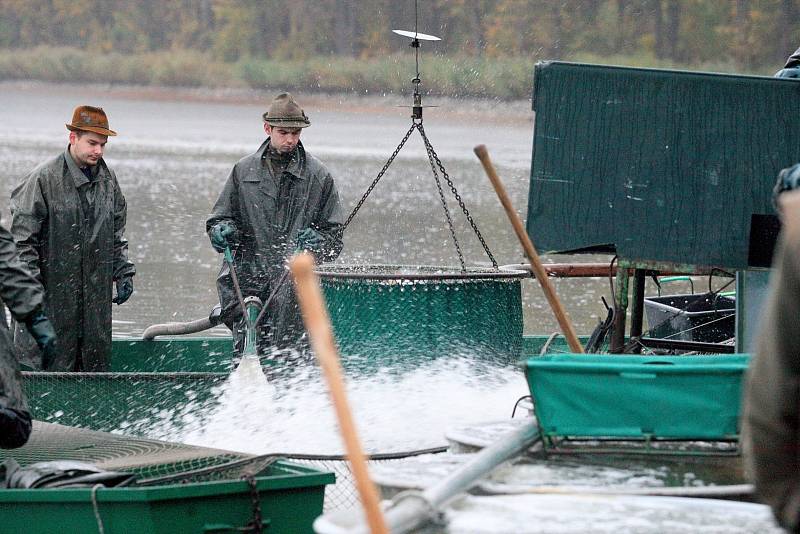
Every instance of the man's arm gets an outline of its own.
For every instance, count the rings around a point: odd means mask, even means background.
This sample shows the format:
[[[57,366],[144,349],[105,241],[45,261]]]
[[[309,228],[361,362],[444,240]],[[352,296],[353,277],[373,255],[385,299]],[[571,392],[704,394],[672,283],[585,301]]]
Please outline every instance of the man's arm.
[[[39,254],[43,227],[47,224],[48,210],[38,179],[34,176],[28,176],[11,194],[11,208],[12,216],[11,231],[20,259],[27,267],[31,275],[42,283]]]
[[[32,314],[40,309],[43,305],[44,291],[40,283],[20,260],[11,233],[0,224],[0,297],[17,321],[23,322]]]
[[[341,252],[343,247],[343,225],[344,219],[339,194],[332,177],[328,175],[324,178],[321,199],[321,206],[316,219],[311,227],[320,233],[324,239],[320,261],[334,261]]]
[[[219,196],[212,209],[212,212],[206,223],[206,228],[207,234],[214,244],[214,228],[221,223],[226,223],[232,226],[234,233],[225,235],[230,242],[235,242],[238,228],[237,223],[239,210],[238,193],[238,184],[236,172],[236,167],[234,167],[228,177],[222,191]]]
[[[113,252],[114,266],[113,280],[117,280],[135,275],[135,265],[129,260],[128,253],[128,242],[124,235],[127,217],[127,203],[115,177],[113,180],[114,188],[114,248]]]

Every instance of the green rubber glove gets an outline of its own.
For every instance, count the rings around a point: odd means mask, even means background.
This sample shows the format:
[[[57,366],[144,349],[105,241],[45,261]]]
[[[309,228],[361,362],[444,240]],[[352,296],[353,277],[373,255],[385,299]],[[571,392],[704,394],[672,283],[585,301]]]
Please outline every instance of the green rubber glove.
[[[296,241],[298,250],[306,250],[318,255],[322,254],[322,249],[325,243],[325,239],[322,234],[311,228],[305,228],[299,232]]]
[[[212,246],[216,252],[221,253],[228,247],[230,246],[228,242],[227,237],[231,235],[235,232],[235,227],[227,222],[223,221],[214,225],[211,229],[210,237]]]

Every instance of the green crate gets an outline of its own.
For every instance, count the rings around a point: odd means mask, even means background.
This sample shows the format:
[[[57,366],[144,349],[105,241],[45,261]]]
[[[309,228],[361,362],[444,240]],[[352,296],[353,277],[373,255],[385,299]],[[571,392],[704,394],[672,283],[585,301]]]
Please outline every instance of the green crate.
[[[98,532],[101,523],[106,534],[120,533],[133,534],[237,532],[253,518],[253,506],[250,487],[243,479],[222,481],[178,484],[151,487],[99,488],[92,499],[92,489],[6,489],[0,492],[0,532],[38,534],[58,532]],[[256,478],[264,531],[272,533],[294,533],[311,532],[314,519],[322,513],[325,485],[334,483],[334,475],[279,460]]]
[[[737,439],[739,412],[743,376],[750,355],[677,356],[599,355],[556,354],[529,358],[526,363],[526,377],[534,402],[535,412],[544,435],[552,437],[568,437],[644,439]]]

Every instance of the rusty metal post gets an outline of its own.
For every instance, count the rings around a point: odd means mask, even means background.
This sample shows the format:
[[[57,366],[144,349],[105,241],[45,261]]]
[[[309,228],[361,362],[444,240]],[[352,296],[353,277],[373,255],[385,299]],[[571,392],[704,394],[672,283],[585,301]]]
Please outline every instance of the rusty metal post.
[[[609,350],[612,353],[622,353],[624,349],[625,339],[626,317],[628,305],[629,279],[629,271],[620,264],[616,274],[615,314]]]
[[[631,314],[630,339],[637,338],[641,336],[643,329],[644,301],[645,285],[645,279],[646,271],[642,269],[634,269],[633,300]],[[637,353],[641,353],[641,346],[637,344],[634,348],[632,352]]]

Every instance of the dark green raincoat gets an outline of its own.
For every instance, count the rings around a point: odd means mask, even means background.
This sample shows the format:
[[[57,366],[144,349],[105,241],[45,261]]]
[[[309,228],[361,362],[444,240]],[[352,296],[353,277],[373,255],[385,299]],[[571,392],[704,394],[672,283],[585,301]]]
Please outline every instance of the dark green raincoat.
[[[230,222],[237,230],[228,240],[232,245],[236,272],[244,297],[255,295],[265,302],[275,284],[284,272],[285,260],[295,251],[297,234],[304,229],[310,227],[322,234],[325,240],[319,261],[332,261],[342,250],[341,234],[343,219],[339,196],[332,177],[326,167],[299,144],[291,161],[281,176],[274,176],[266,154],[268,138],[256,152],[240,160],[233,168],[207,222],[207,232],[220,221]],[[262,320],[262,330],[258,343],[261,353],[270,347],[282,348],[294,345],[304,332],[302,321],[290,277],[271,302]],[[224,261],[216,282],[225,324],[232,329],[241,349],[241,333],[237,331],[236,324],[242,316],[227,265]]]
[[[72,371],[79,360],[81,369],[88,371],[108,371],[111,350],[112,314],[112,281],[135,273],[134,265],[128,260],[127,241],[124,237],[126,218],[126,202],[114,174],[101,158],[93,171],[93,180],[88,180],[67,151],[35,168],[12,193],[12,232],[22,259],[46,289],[45,310],[53,324],[58,338],[59,354],[51,370]],[[35,343],[22,326],[16,325],[15,341],[20,359],[25,364],[38,368],[41,357]]]
[[[30,273],[19,259],[12,236],[4,227],[0,226],[0,301],[0,311],[3,315],[0,319],[0,408],[11,409],[20,412],[28,412],[28,406],[21,385],[21,378],[19,366],[14,350],[12,337],[7,326],[4,306],[8,308],[16,320],[23,321],[43,305],[44,293],[42,286]]]

